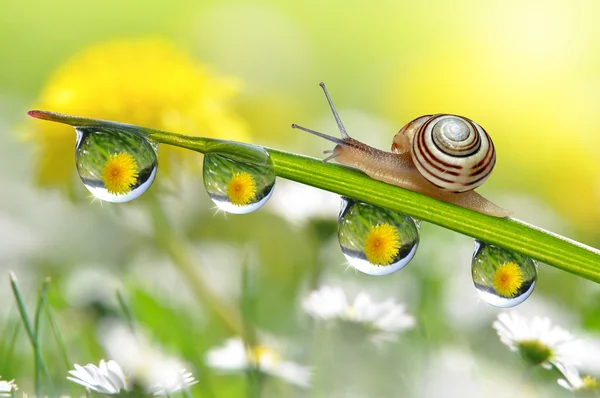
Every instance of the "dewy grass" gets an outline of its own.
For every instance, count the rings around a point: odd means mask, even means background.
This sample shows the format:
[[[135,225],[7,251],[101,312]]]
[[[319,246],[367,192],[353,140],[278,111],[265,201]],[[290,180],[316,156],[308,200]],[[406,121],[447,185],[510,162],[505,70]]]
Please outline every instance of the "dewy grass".
[[[276,175],[285,178],[408,215],[472,237],[479,240],[516,252],[595,282],[600,283],[600,251],[596,249],[515,219],[492,217],[373,179],[357,170],[330,163],[325,163],[321,160],[265,147],[273,162]],[[58,122],[80,127],[104,127],[141,134],[156,142],[188,149],[203,153],[214,151],[233,155],[251,155],[257,148],[243,143],[182,135],[131,125],[41,111],[29,111],[30,115],[37,118]]]

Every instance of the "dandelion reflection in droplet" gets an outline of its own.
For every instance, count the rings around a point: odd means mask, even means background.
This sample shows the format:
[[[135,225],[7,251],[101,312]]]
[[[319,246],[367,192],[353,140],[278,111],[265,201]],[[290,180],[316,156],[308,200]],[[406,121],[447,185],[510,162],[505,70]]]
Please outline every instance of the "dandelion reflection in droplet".
[[[144,137],[133,132],[109,127],[79,127],[75,129],[77,133],[76,156],[76,165],[80,178],[88,190],[96,197],[104,201],[116,203],[127,202],[137,198],[148,190],[155,178],[157,170],[157,144],[151,142]]]
[[[272,161],[267,152],[263,148],[247,146],[242,153],[234,155],[217,152],[209,152],[205,154],[203,168],[204,184],[209,196],[219,209],[235,214],[246,214],[259,209],[266,203],[273,193],[276,177]]]
[[[338,221],[338,238],[342,252],[352,267],[364,273],[371,275],[387,275],[400,270],[406,266],[414,256],[419,242],[419,229],[412,217],[368,204],[344,198]]]
[[[532,294],[537,278],[537,265],[534,260],[521,254],[479,241],[475,241],[475,249],[472,261],[472,275],[474,284],[481,298],[493,306],[505,308],[516,306],[526,300]]]

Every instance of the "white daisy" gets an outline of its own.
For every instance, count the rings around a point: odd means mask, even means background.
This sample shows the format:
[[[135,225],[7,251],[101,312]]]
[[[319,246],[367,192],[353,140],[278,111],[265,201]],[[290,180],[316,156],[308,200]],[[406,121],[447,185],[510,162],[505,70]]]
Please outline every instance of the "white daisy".
[[[0,380],[0,397],[10,397],[13,390],[18,390],[18,388],[16,384],[14,384],[14,380],[7,381],[3,380]]]
[[[75,370],[70,370],[69,374],[74,377],[68,377],[66,378],[85,387],[103,394],[109,394],[107,395],[117,394],[122,390],[128,391],[127,380],[121,368],[117,362],[110,360],[107,362],[101,360],[98,368],[92,364],[82,366],[75,364]]]
[[[284,361],[281,357],[276,349],[271,346],[264,345],[260,345],[250,348],[245,347],[241,338],[233,338],[226,341],[223,346],[209,350],[205,356],[205,360],[208,366],[224,371],[237,372],[246,370],[250,368],[257,368],[262,372],[266,374],[278,377],[294,385],[306,388],[310,386],[310,371],[305,367],[290,361]]]
[[[157,348],[140,332],[136,334],[132,333],[130,329],[121,323],[108,322],[103,325],[100,335],[102,343],[109,355],[119,361],[127,371],[131,383],[138,383],[147,391],[156,395],[167,395],[186,388],[198,382],[186,371],[184,362],[173,356],[167,355]]]
[[[160,381],[153,385],[152,385],[147,389],[155,396],[167,396],[175,392],[185,389],[199,382],[192,376],[192,373],[188,372],[184,369],[179,369],[175,366],[171,366],[167,365],[163,370],[158,367],[153,368]]]
[[[303,226],[312,219],[319,220],[334,220],[339,212],[340,204],[340,196],[327,191],[322,190],[297,183],[282,180],[277,182],[277,188],[270,200],[269,204],[266,208],[271,211],[282,217],[294,225]]]
[[[501,341],[513,351],[519,352],[524,359],[534,365],[540,365],[549,370],[553,365],[566,367],[578,364],[576,353],[579,349],[579,341],[569,332],[557,326],[553,326],[548,318],[542,317],[534,317],[530,321],[514,312],[499,314],[497,320],[492,323]]]
[[[571,366],[565,367],[559,364],[557,367],[558,369],[563,375],[566,379],[560,379],[557,381],[559,385],[571,391],[595,390],[600,389],[600,384],[595,378],[588,376],[581,377],[579,371],[575,367]]]
[[[306,312],[313,317],[319,319],[332,319],[344,317],[348,310],[347,298],[343,290],[339,287],[322,286],[321,288],[310,293],[303,301],[303,307]]]
[[[396,303],[392,298],[382,302],[375,302],[365,293],[358,294],[353,303],[349,306],[346,296],[340,287],[323,286],[318,290],[311,292],[303,302],[303,308],[312,317],[320,319],[335,319],[366,325],[372,333],[374,341],[392,341],[396,339],[398,332],[414,327],[415,319],[406,313],[404,305]]]

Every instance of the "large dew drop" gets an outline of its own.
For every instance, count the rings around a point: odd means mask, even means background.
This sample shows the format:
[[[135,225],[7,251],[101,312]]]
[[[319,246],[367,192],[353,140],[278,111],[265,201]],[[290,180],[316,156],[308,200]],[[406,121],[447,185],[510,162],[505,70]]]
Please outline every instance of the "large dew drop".
[[[234,155],[217,152],[209,152],[205,154],[203,167],[204,185],[210,197],[219,208],[227,212],[235,214],[246,214],[259,209],[266,203],[273,193],[276,177],[272,161],[267,151],[262,148],[248,146],[243,153]]]
[[[116,203],[127,202],[137,198],[142,194],[147,191],[154,180],[157,170],[157,145],[152,143],[142,136],[133,132],[106,127],[77,127],[76,166],[81,179],[88,190],[96,197],[104,201]]]
[[[535,286],[537,277],[537,266],[534,260],[518,253],[507,250],[475,240],[475,249],[472,261],[472,276],[474,284],[481,298],[493,306],[506,308],[515,306],[521,303],[531,295]]]
[[[351,266],[364,273],[378,276],[390,274],[399,270],[406,266],[415,255],[419,241],[419,228],[411,217],[382,208],[348,199],[344,199],[338,222],[338,236],[341,249]]]

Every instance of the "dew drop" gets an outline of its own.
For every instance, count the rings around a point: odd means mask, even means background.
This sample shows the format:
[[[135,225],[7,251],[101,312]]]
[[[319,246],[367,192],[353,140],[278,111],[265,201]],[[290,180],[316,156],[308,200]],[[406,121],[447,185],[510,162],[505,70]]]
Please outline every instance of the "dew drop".
[[[472,263],[472,276],[474,284],[481,298],[491,305],[504,308],[516,306],[528,298],[532,293],[536,283],[537,275],[537,265],[534,260],[521,254],[476,240]]]
[[[266,203],[273,193],[276,178],[273,163],[267,151],[259,147],[246,146],[243,152],[235,155],[218,152],[209,152],[205,154],[203,168],[204,184],[210,199],[221,209],[232,214],[246,214],[259,209]]]
[[[157,144],[136,133],[108,127],[77,127],[76,165],[80,178],[87,189],[96,197],[106,202],[121,203],[131,201],[146,192],[154,180],[157,170]]]
[[[378,276],[387,275],[400,270],[407,265],[414,256],[419,242],[419,228],[413,218],[390,210],[344,198],[338,221],[338,237],[341,249],[351,266],[364,273]]]

